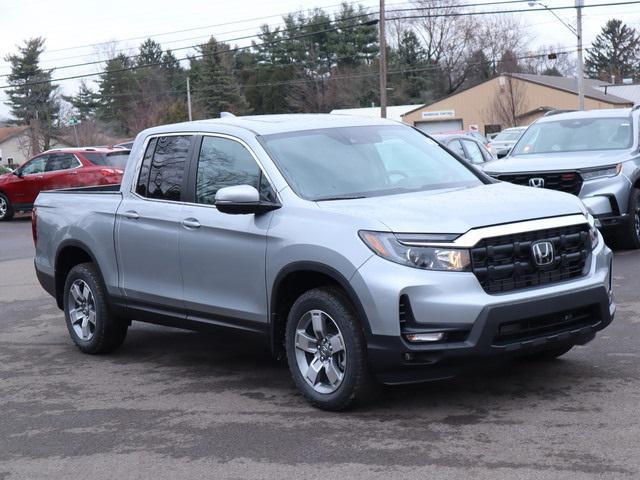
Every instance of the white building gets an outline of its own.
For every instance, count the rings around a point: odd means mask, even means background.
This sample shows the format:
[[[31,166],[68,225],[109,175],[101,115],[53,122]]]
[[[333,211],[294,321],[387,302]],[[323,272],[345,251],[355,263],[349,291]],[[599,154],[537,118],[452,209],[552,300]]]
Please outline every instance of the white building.
[[[335,109],[330,112],[332,114],[349,115],[380,118],[380,107],[367,107],[363,108],[341,109]],[[402,121],[402,115],[423,105],[419,104],[417,105],[410,105],[388,106],[387,109],[387,118],[393,120],[400,122]]]
[[[11,127],[0,127],[0,164],[14,167],[22,164],[28,159],[29,131],[29,126],[15,126]],[[73,146],[57,136],[51,139],[51,148],[59,148],[69,147]]]

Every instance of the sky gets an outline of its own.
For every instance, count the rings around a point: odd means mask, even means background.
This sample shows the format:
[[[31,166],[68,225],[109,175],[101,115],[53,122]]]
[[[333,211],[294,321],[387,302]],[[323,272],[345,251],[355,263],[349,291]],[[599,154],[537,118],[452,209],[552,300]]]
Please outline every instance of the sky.
[[[339,8],[339,0],[182,0],[178,2],[163,0],[0,0],[0,86],[5,84],[4,77],[10,70],[5,58],[7,54],[14,53],[17,45],[27,38],[41,36],[46,38],[46,50],[42,58],[42,66],[48,68],[105,59],[107,51],[115,49],[133,53],[144,38],[150,36],[167,48],[175,49],[204,41],[213,34],[219,41],[255,34],[261,24],[279,25],[282,14],[319,7],[332,12]],[[585,5],[608,4],[603,7],[584,8],[584,34],[585,46],[589,45],[609,18],[616,17],[635,27],[640,27],[640,3],[629,5],[612,5],[618,0],[585,0]],[[548,11],[533,11],[522,14],[529,25],[530,32],[535,39],[529,48],[533,50],[540,44],[562,45],[572,49],[575,45],[575,36]],[[100,64],[59,70],[54,72],[53,78],[100,72]],[[77,88],[79,80],[58,81],[63,94],[73,94]],[[575,25],[575,9],[556,11],[566,22]],[[410,7],[408,0],[386,0],[387,9]],[[569,6],[574,4],[574,0],[542,0],[549,7]],[[515,5],[478,7],[486,10],[528,8],[524,0],[522,6]],[[0,118],[8,116],[9,109],[4,103],[5,95],[0,89]],[[360,0],[363,6],[376,10],[380,0]],[[459,4],[488,2],[492,0],[461,0]],[[251,43],[249,39],[230,43],[245,45]],[[190,50],[184,50],[177,56],[185,56]]]

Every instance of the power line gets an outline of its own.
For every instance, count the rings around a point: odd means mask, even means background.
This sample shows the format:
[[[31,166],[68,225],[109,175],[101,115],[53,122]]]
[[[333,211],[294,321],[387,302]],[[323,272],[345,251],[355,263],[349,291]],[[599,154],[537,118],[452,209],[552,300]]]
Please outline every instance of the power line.
[[[426,11],[440,9],[467,8],[481,6],[521,3],[526,0],[499,0],[487,2],[463,4],[455,6],[428,6],[403,9],[395,9],[387,10],[387,12],[416,11]],[[219,26],[223,26],[251,21],[255,19],[247,19],[249,20],[216,24],[204,27],[199,27],[137,37],[131,37],[119,41],[150,39],[155,36],[165,35],[208,28]],[[367,17],[380,12],[375,10],[374,11],[327,22],[318,22],[311,25],[320,25],[334,22]],[[65,65],[58,67],[45,68],[45,70],[57,70],[95,64],[104,63],[101,59],[100,61],[78,63],[73,65]],[[107,45],[113,42],[101,42],[93,44],[88,44],[83,46],[69,47],[53,50],[49,50],[48,53],[101,45]],[[253,38],[262,35],[258,33],[252,35],[220,40],[226,42]],[[210,34],[164,42],[165,44],[191,40],[209,36],[214,34]],[[49,62],[77,58],[86,57],[86,55],[78,55],[76,56],[66,57],[42,61]],[[291,15],[305,10],[284,14],[261,17],[257,17],[256,19],[270,18],[280,16]],[[217,33],[217,35],[221,35],[249,30],[250,28],[235,30]],[[188,45],[188,46],[172,49],[172,51],[179,51],[194,48],[196,45]],[[129,48],[116,50],[115,52],[121,52],[129,50]],[[338,6],[343,4],[337,4],[324,7],[327,8]],[[277,27],[281,24],[276,25],[271,25],[270,28]],[[0,77],[5,77],[9,74],[2,74]],[[287,31],[290,29],[280,29],[280,31]],[[137,54],[130,57],[137,57]]]
[[[379,75],[379,72],[363,72],[361,73],[334,74],[329,76],[318,75],[315,77],[299,78],[290,80],[271,82],[262,82],[249,85],[252,87],[266,87],[301,84],[309,83],[318,81],[318,77],[323,77],[322,80],[331,81],[354,78],[359,78]],[[388,71],[389,75],[424,72],[437,70],[441,67],[437,65],[430,65],[411,69],[401,68]],[[533,54],[522,55],[514,57],[515,60],[523,60],[547,57],[550,53],[537,53]],[[209,85],[196,89],[192,89],[191,94],[211,91],[220,88],[216,85]],[[108,97],[132,97],[140,93],[138,92],[121,92],[108,95]],[[180,90],[164,89],[153,93],[169,93],[184,94],[184,90]],[[552,52],[558,55],[565,55],[577,52],[576,48],[567,50]],[[482,66],[482,62],[466,63],[467,67]],[[209,79],[227,78],[224,76],[210,76]],[[488,62],[495,65],[500,60],[493,59]],[[284,67],[291,65],[277,65]]]
[[[520,13],[550,10],[562,10],[576,7],[570,6],[561,6],[559,7],[535,8],[512,10],[487,11],[473,12],[452,12],[443,14],[413,15],[392,18],[388,20],[437,18],[456,17],[461,16],[495,14]],[[377,20],[368,21],[348,26],[344,26],[312,32],[273,41],[241,47],[237,47],[226,50],[226,52],[232,52],[289,41],[347,28],[355,28],[374,24]],[[105,72],[95,72],[97,73],[83,74],[59,78],[46,81],[31,82],[20,84],[20,86],[28,86],[81,78],[86,78],[100,75]],[[115,73],[143,68],[163,65],[163,62],[155,62],[146,64],[109,70],[110,73]],[[583,8],[592,8],[606,6],[636,4],[640,4],[640,0],[635,0],[631,1],[619,1],[614,3],[585,5]],[[207,54],[199,54],[175,59],[179,61],[202,58]],[[424,10],[420,8],[414,8],[410,9],[398,9],[401,11],[407,11]],[[78,64],[77,66],[89,65],[103,62],[87,62],[84,64]],[[12,88],[15,85],[2,85],[0,89]],[[520,3],[520,0],[505,0],[507,1]],[[201,45],[195,45],[191,48],[199,47]],[[320,22],[325,24],[330,22]]]

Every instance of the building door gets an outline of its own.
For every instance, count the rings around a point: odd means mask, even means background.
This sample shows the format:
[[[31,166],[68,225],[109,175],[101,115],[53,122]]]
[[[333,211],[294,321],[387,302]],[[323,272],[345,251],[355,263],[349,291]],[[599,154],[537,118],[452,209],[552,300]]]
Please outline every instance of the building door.
[[[463,129],[463,124],[462,120],[442,120],[438,121],[418,122],[414,123],[416,128],[426,133],[437,133],[459,131]]]

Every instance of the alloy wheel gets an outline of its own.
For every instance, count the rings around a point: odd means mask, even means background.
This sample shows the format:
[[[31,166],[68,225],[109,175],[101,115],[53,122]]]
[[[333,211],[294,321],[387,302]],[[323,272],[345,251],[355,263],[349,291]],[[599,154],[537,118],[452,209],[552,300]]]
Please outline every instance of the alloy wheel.
[[[94,296],[88,284],[84,280],[78,279],[73,282],[69,291],[68,306],[69,304],[69,314],[71,325],[76,335],[83,341],[89,341],[93,338],[96,328],[96,310]]]
[[[639,241],[640,239],[640,196],[639,196],[636,201],[634,212],[634,225],[636,237]]]
[[[2,197],[0,197],[0,219],[5,217],[5,216],[7,213],[8,209],[8,205],[6,200]]]
[[[336,391],[342,383],[346,370],[346,349],[343,335],[334,320],[325,312],[321,310],[310,310],[299,319],[295,334],[295,354],[299,370],[305,380],[316,392],[326,394]]]

